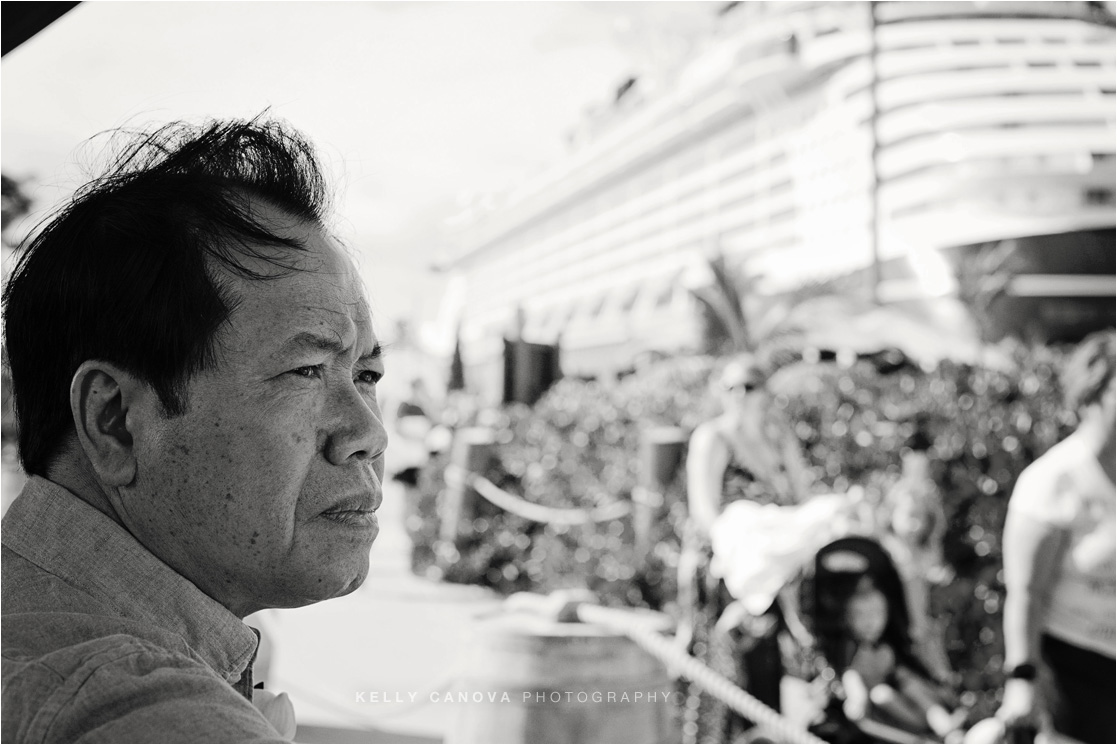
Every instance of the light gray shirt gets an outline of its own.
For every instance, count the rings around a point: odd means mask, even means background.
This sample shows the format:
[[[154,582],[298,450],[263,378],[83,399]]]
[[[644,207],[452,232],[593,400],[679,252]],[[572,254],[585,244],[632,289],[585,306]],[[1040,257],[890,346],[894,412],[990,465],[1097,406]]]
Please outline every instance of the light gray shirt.
[[[33,476],[2,521],[2,737],[5,742],[259,742],[284,740],[251,704],[251,665],[258,642],[255,633],[235,616],[149,552],[121,526],[62,487]]]

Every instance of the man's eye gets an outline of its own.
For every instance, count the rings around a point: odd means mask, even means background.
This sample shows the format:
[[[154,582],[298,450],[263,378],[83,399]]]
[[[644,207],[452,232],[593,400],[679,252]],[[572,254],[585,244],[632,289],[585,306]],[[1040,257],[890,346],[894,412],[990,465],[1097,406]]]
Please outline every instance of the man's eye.
[[[362,383],[376,385],[383,377],[383,373],[373,370],[362,370],[357,375],[357,381]]]
[[[321,376],[321,365],[309,365],[291,370],[290,374],[307,378],[317,378]]]

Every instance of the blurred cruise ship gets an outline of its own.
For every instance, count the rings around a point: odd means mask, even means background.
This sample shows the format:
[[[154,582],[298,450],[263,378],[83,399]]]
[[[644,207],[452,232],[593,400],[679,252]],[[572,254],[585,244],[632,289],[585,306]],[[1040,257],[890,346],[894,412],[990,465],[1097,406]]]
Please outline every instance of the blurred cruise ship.
[[[560,346],[566,374],[610,375],[644,352],[695,349],[701,334],[694,291],[710,280],[709,259],[716,256],[768,296],[839,277],[879,303],[907,303],[959,296],[1000,276],[993,334],[1066,341],[1114,323],[1115,43],[1112,2],[908,2],[744,2],[718,6],[715,31],[685,63],[652,79],[634,78],[621,85],[609,107],[583,122],[568,160],[486,209],[467,212],[440,266],[451,275],[461,316],[461,349],[466,369],[499,371],[504,336]]]

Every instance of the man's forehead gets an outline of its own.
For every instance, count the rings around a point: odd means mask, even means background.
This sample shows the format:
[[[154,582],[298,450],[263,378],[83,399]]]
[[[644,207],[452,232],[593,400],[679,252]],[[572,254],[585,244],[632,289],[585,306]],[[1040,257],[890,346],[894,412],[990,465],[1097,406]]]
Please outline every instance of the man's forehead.
[[[274,353],[293,344],[295,339],[309,340],[315,336],[349,347],[359,346],[362,354],[377,343],[372,328],[372,315],[366,289],[352,259],[341,245],[318,226],[312,226],[301,240],[304,250],[289,249],[288,270],[259,279],[232,277],[231,291],[236,298],[229,320],[234,335],[247,334],[246,342]]]
[[[340,307],[333,303],[284,302],[244,303],[238,306],[228,320],[223,345],[228,349],[262,361],[293,358],[310,353],[324,353],[362,358],[378,355],[379,346],[367,303],[361,302]]]
[[[246,288],[244,306],[254,306],[266,313],[260,320],[273,326],[278,335],[292,336],[307,332],[317,332],[329,335],[339,335],[350,342],[357,336],[367,336],[372,334],[372,316],[370,304],[361,279],[355,271],[333,270],[339,267],[323,267],[317,270],[296,271],[279,279],[252,283],[258,286]]]
[[[277,309],[273,317],[277,338],[281,343],[289,345],[301,340],[310,343],[316,337],[335,338],[350,345],[357,341],[363,341],[374,338],[371,314],[367,303],[362,297],[353,302],[340,304],[332,303],[291,303]]]

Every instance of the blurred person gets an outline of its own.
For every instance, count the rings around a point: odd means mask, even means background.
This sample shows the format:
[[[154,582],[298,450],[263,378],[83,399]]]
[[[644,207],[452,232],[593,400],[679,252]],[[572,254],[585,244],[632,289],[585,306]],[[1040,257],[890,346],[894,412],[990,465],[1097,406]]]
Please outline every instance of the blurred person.
[[[740,499],[783,505],[799,504],[808,497],[811,477],[802,455],[798,439],[785,417],[773,405],[766,388],[766,377],[753,359],[741,359],[730,362],[721,373],[718,384],[722,395],[724,413],[697,426],[690,440],[686,466],[689,516],[699,534],[708,536],[714,520],[727,504]]]
[[[876,584],[870,574],[862,576],[844,602],[839,621],[845,640],[844,647],[830,659],[839,674],[844,695],[843,710],[849,721],[862,721],[878,712],[885,720],[909,732],[922,733],[932,732],[947,742],[961,742],[965,711],[948,708],[954,702],[948,691],[933,682],[927,670],[913,652],[906,636],[906,623],[893,623],[887,593]],[[888,632],[899,628],[900,632]]]
[[[811,479],[796,436],[785,416],[773,406],[766,388],[766,377],[753,358],[743,357],[727,363],[718,380],[724,413],[697,426],[690,439],[686,463],[688,518],[679,568],[679,602],[685,613],[679,636],[681,645],[706,644],[713,663],[770,707],[780,708],[779,682],[782,675],[782,662],[776,634],[785,621],[776,604],[758,616],[744,611],[741,603],[735,603],[723,583],[710,573],[712,527],[727,505],[739,500],[790,507],[807,499]],[[724,734],[730,741],[744,726],[743,720],[722,710],[712,716],[723,718]]]
[[[430,460],[430,444],[428,440],[433,427],[432,406],[426,393],[425,386],[421,378],[415,378],[410,381],[408,396],[399,404],[394,417],[394,436],[389,457],[394,470],[391,478],[402,485],[406,520],[417,514],[421,470]]]
[[[1006,675],[1003,703],[997,714],[1008,728],[1033,729],[1041,722],[1038,709],[1045,708],[1056,733],[1090,744],[1111,744],[1115,739],[1115,584],[1117,540],[1115,533],[1115,461],[1114,334],[1112,330],[1089,335],[1070,356],[1062,380],[1068,407],[1078,412],[1079,424],[1072,434],[1049,450],[1021,473],[1009,502],[1003,544],[1006,597],[1003,622]]]
[[[917,418],[914,428],[901,450],[901,477],[886,491],[885,506],[890,518],[886,529],[881,531],[881,541],[893,557],[903,578],[912,627],[911,632],[925,662],[936,678],[946,680],[951,672],[945,649],[945,633],[941,623],[931,618],[930,607],[931,586],[949,583],[951,574],[943,556],[943,544],[947,523],[942,495],[932,477],[930,452],[933,442],[926,429],[928,423]]]
[[[365,290],[347,251],[327,229],[327,185],[310,142],[280,122],[257,120],[177,124],[129,137],[105,175],[82,188],[25,247],[3,295],[5,332],[18,417],[21,459],[30,479],[2,522],[3,739],[15,742],[149,741],[187,742],[288,740],[296,729],[289,700],[252,688],[257,636],[241,619],[265,608],[302,606],[353,592],[364,581],[375,536],[387,438],[375,392],[384,369]]]

